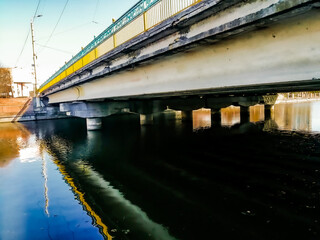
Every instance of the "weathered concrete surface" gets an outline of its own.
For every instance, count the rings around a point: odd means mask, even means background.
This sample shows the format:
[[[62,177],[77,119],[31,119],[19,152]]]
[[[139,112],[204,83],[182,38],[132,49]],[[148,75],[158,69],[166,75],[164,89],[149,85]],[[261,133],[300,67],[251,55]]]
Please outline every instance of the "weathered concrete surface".
[[[100,130],[102,127],[102,119],[100,118],[87,118],[86,120],[87,130],[91,131],[94,130]]]
[[[45,92],[51,103],[56,103],[85,100],[104,99],[126,100],[132,98],[150,98],[168,96],[184,96],[188,95],[236,93],[262,93],[312,89],[319,88],[320,71],[318,67],[320,60],[320,16],[316,1],[300,0],[251,0],[253,1],[205,1],[163,24],[122,46],[118,49],[109,53],[99,62],[92,63],[87,70],[83,69],[82,73],[72,75],[67,81]],[[223,2],[229,2],[229,5],[221,5]]]

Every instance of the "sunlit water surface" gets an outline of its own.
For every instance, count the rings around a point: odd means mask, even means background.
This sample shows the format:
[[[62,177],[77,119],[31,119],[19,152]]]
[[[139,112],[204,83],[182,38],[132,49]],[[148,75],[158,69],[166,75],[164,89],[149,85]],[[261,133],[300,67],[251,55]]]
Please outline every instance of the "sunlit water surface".
[[[193,122],[174,121],[175,115],[170,111],[157,117],[153,126],[140,126],[137,115],[112,116],[104,120],[104,127],[102,131],[86,132],[85,120],[78,119],[32,122],[21,124],[0,124],[0,239],[112,239],[152,239],[156,240],[189,239],[319,239],[320,199],[320,102],[276,104],[270,116],[264,116],[263,106],[251,107],[249,122],[242,122],[239,107],[231,107],[221,110],[221,121],[211,117],[210,110],[193,111]]]

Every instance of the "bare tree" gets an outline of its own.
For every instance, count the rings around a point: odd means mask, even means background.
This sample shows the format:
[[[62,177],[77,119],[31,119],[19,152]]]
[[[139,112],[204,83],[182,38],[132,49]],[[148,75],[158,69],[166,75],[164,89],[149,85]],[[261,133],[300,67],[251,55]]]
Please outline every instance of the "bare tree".
[[[6,98],[11,97],[13,96],[12,87],[12,79],[11,70],[12,69],[8,68],[3,67],[0,63],[0,97],[2,98]]]

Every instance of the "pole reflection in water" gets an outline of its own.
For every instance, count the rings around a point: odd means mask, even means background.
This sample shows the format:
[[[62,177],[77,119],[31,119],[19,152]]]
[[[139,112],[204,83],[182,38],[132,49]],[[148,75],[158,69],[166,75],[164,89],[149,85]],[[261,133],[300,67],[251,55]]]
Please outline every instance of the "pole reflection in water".
[[[5,206],[0,212],[0,239],[28,239],[33,236],[38,239],[111,239],[132,239],[136,240],[157,239],[319,239],[320,148],[319,121],[320,101],[308,105],[292,104],[278,104],[274,106],[274,114],[264,122],[264,108],[258,105],[250,109],[250,122],[240,123],[240,112],[238,108],[221,109],[222,127],[214,122],[209,124],[210,111],[194,112],[195,125],[174,118],[174,111],[168,111],[164,117],[155,120],[153,126],[140,126],[138,115],[127,115],[115,116],[104,119],[104,129],[96,132],[87,132],[84,119],[74,119],[25,123],[27,130],[9,133],[16,129],[11,127],[0,141],[4,146],[13,146],[11,151],[0,168],[0,205]],[[50,205],[43,199],[44,174],[46,175],[47,195]],[[19,146],[9,145],[12,141]],[[202,131],[192,131],[196,127]]]
[[[46,161],[43,157],[42,159],[42,173],[44,180],[44,187],[45,203],[45,212],[49,217],[49,211],[48,209],[49,205],[48,188],[47,184],[48,180],[46,164]]]

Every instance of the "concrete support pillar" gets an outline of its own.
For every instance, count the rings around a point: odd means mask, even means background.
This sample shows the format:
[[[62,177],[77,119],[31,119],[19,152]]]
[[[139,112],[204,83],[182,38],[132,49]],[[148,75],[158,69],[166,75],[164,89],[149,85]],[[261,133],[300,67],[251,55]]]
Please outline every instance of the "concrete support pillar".
[[[246,123],[250,121],[250,107],[248,106],[240,106],[240,122],[242,123]]]
[[[182,121],[192,121],[193,116],[192,115],[192,111],[181,111],[181,117]]]
[[[152,125],[153,123],[153,114],[140,114],[140,124],[143,125]]]
[[[86,121],[87,125],[87,129],[88,131],[95,130],[100,130],[102,127],[102,119],[100,118],[87,118]]]
[[[211,109],[211,118],[212,124],[221,124],[221,114],[220,110],[217,110]]]
[[[59,111],[62,112],[69,112],[70,110],[70,105],[66,103],[60,103],[59,106]]]
[[[271,111],[272,105],[264,105],[264,117],[265,121],[272,119],[271,118]]]
[[[41,101],[40,97],[37,97],[35,98],[36,102],[36,108],[40,108],[41,106]]]
[[[181,120],[182,118],[182,112],[180,111],[175,111],[175,119],[177,120]]]
[[[164,111],[163,112],[160,116],[164,118],[166,120],[174,120],[181,119],[181,115],[180,113],[179,115],[180,111],[170,110],[172,109],[168,109]],[[179,117],[180,114],[180,119]]]

